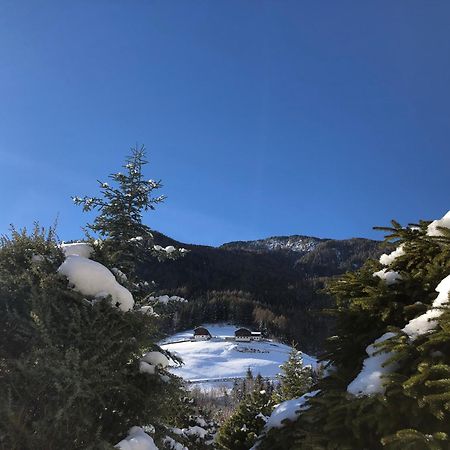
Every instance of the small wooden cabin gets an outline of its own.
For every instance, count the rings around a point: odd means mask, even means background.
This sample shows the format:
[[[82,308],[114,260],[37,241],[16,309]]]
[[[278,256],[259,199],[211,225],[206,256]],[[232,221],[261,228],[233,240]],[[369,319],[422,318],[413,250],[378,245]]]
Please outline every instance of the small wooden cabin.
[[[194,334],[193,336],[195,340],[208,340],[212,337],[208,329],[204,327],[198,327],[194,329]]]
[[[237,341],[244,342],[248,342],[252,340],[252,333],[249,329],[245,328],[240,328],[235,331],[235,340]]]

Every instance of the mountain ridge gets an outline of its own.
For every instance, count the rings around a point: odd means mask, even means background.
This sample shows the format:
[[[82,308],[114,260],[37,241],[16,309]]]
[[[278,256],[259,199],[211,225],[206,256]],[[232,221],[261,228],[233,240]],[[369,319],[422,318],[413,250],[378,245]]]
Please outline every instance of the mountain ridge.
[[[287,235],[275,235],[257,239],[231,241],[216,245],[189,243],[173,238],[159,231],[151,230],[156,242],[160,245],[164,244],[169,245],[180,246],[186,248],[190,247],[232,250],[263,251],[276,251],[280,250],[284,251],[301,252],[305,251],[299,246],[291,245],[296,243],[294,240],[311,242],[317,244],[328,242],[341,242],[354,241],[358,240],[382,244],[383,241],[362,237],[353,237],[340,239],[330,238],[324,238],[313,236],[299,234]],[[316,246],[308,246],[307,252],[311,250]],[[271,246],[272,242],[276,245]],[[285,246],[281,245],[286,242]]]

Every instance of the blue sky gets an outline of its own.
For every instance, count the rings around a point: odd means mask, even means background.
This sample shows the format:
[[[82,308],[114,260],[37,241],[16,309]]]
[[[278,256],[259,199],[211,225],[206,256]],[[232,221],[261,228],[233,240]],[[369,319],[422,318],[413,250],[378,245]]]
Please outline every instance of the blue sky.
[[[168,1],[81,0],[76,2],[0,0],[0,233],[7,233],[10,222],[19,227],[29,226],[36,220],[48,227],[58,215],[58,232],[62,240],[82,237],[81,227],[90,219],[71,203],[70,195],[97,194],[97,181],[118,170],[131,145],[145,143],[149,152],[148,177],[162,179],[167,202],[144,217],[146,224],[182,241],[216,245],[228,241],[260,238],[275,235],[303,234],[339,238],[356,236],[381,237],[371,226],[388,224],[393,217],[404,223],[440,217],[450,208],[448,181],[450,162],[450,1],[266,1],[262,0]]]

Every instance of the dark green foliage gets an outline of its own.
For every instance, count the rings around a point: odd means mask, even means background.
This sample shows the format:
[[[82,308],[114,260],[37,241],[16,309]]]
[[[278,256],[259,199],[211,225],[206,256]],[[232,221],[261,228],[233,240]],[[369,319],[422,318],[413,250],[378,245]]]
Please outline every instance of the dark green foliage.
[[[109,177],[115,185],[111,187],[108,183],[99,181],[100,188],[102,193],[102,197],[73,197],[75,204],[83,206],[83,211],[99,210],[99,213],[93,223],[88,225],[88,228],[103,237],[107,238],[120,244],[127,245],[130,239],[147,235],[151,230],[142,223],[142,212],[155,208],[154,205],[164,201],[164,196],[152,197],[152,192],[162,186],[160,181],[144,180],[143,167],[148,163],[145,159],[145,147],[140,148],[133,148],[123,167],[126,171],[126,175],[120,172],[112,174]]]
[[[217,438],[217,442],[220,448],[227,450],[247,450],[251,448],[262,431],[265,423],[265,417],[270,415],[274,405],[271,388],[259,375],[254,380],[252,392],[246,395],[233,414],[221,427]]]
[[[100,197],[73,197],[74,204],[82,206],[85,213],[94,210],[99,212],[92,224],[88,224],[87,228],[102,238],[101,245],[94,245],[96,252],[96,258],[122,270],[129,276],[136,276],[135,271],[140,265],[149,261],[152,257],[158,260],[173,259],[179,256],[178,250],[171,253],[155,250],[153,236],[149,227],[142,222],[142,213],[148,210],[154,210],[156,205],[164,201],[165,195],[154,197],[152,193],[162,187],[161,181],[149,180],[144,178],[143,170],[147,163],[145,147],[133,148],[124,165],[125,173],[120,172],[109,175],[112,184],[100,181],[98,182],[101,193]]]
[[[278,403],[296,398],[301,396],[310,390],[313,384],[314,376],[313,370],[311,366],[304,366],[301,352],[296,349],[293,344],[288,360],[280,366],[281,371],[278,376],[279,380],[279,385],[277,386],[275,398]]]
[[[121,440],[129,427],[136,424],[167,420],[176,423],[176,417],[184,410],[178,399],[180,384],[174,377],[170,383],[162,382],[159,377],[139,373],[138,366],[142,352],[154,347],[152,338],[157,331],[153,318],[137,313],[124,313],[110,305],[108,300],[93,304],[68,287],[65,278],[57,275],[56,270],[63,258],[54,240],[53,232],[46,234],[36,227],[31,236],[13,231],[12,239],[3,238],[0,249],[0,386],[0,449],[41,450],[86,448],[99,449]]]
[[[329,285],[329,289],[336,299],[336,307],[332,312],[336,318],[335,336],[329,339],[324,357],[332,366],[331,372],[319,382],[320,394],[309,401],[310,406],[293,426],[276,433],[280,447],[274,446],[261,448],[324,449],[384,449],[397,450],[448,449],[450,432],[450,313],[445,308],[431,332],[419,335],[416,339],[410,339],[401,329],[412,319],[424,313],[430,306],[437,295],[435,289],[439,282],[450,274],[450,234],[448,230],[440,238],[426,235],[428,222],[422,222],[416,227],[403,228],[393,221],[393,227],[386,230],[390,233],[388,239],[404,246],[405,254],[396,258],[388,268],[400,273],[402,280],[391,286],[372,274],[383,267],[377,261],[370,261],[358,272],[347,274]],[[387,364],[391,372],[385,378],[386,393],[357,396],[347,393],[347,386],[360,372],[368,345],[388,331],[393,332],[395,336],[381,344],[381,350],[390,352],[391,357]],[[291,436],[290,445],[286,439],[287,434]]]
[[[145,351],[159,350],[155,341],[160,334],[155,317],[136,311],[123,312],[111,305],[110,301],[87,298],[74,291],[57,271],[64,258],[52,230],[47,234],[36,226],[31,235],[13,230],[11,239],[3,237],[0,247],[0,413],[0,448],[9,450],[96,449],[109,448],[124,437],[131,426],[152,423],[156,426],[177,425],[191,410],[183,400],[181,380],[158,368],[155,375],[139,372],[140,358]],[[146,293],[138,277],[138,266],[148,258],[165,253],[154,249],[152,236],[147,226],[142,223],[142,212],[162,201],[163,197],[151,198],[152,191],[160,187],[160,183],[143,180],[144,151],[135,148],[125,166],[127,173],[110,175],[116,186],[101,183],[102,198],[74,198],[87,211],[95,208],[100,213],[89,228],[104,238],[100,244],[92,243],[95,250],[92,258],[124,270],[130,278],[126,283],[134,290],[135,300],[143,299]]]
[[[173,450],[175,443],[181,444],[189,449],[202,450],[213,450],[217,447],[213,443],[215,435],[219,426],[215,421],[208,418],[201,409],[196,407],[194,402],[190,407],[188,412],[180,422],[179,426],[175,428],[165,428],[160,434],[159,440],[161,443],[158,448],[162,450]]]
[[[332,319],[320,312],[333,305],[330,296],[322,291],[327,280],[347,270],[356,270],[369,257],[378,257],[383,251],[381,242],[364,239],[352,239],[343,241],[327,240],[316,247],[311,253],[276,251],[248,251],[241,248],[232,249],[183,244],[173,240],[157,232],[153,232],[157,244],[181,246],[190,250],[183,260],[167,261],[163,264],[150,261],[142,267],[142,277],[148,281],[155,280],[159,289],[164,293],[175,293],[190,300],[189,304],[181,305],[179,314],[183,317],[182,323],[192,326],[215,320],[236,321],[240,324],[262,329],[288,343],[294,340],[301,343],[303,351],[314,354],[323,347],[324,339],[330,335]]]

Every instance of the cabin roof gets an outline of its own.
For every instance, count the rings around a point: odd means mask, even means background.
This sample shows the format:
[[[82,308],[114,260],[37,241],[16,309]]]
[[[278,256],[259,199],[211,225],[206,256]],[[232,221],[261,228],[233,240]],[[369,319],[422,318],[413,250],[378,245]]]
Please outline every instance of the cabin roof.
[[[194,335],[207,335],[211,336],[211,335],[208,329],[204,327],[198,327],[194,329]]]
[[[250,330],[246,328],[240,328],[235,331],[235,336],[251,336],[252,334]]]

